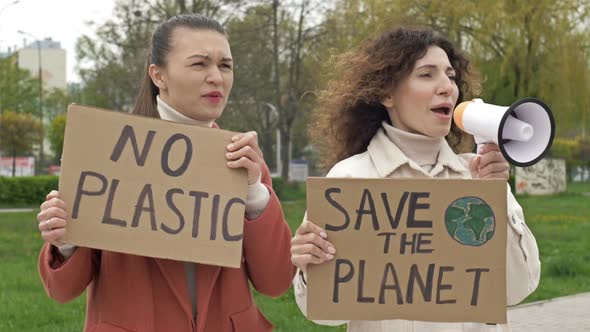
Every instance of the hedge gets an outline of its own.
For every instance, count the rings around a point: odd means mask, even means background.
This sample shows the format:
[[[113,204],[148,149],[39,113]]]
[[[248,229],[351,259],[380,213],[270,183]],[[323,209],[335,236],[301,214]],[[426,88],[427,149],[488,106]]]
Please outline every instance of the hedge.
[[[31,177],[0,177],[0,204],[5,207],[12,205],[37,205],[43,202],[47,194],[52,190],[58,190],[58,176],[33,176]],[[280,200],[285,201],[296,200],[305,198],[305,183],[286,182],[281,178],[273,178],[273,188]],[[513,194],[515,191],[514,174],[511,174],[509,181]]]
[[[47,194],[52,190],[58,190],[58,176],[33,176],[31,177],[0,177],[0,203],[2,206],[19,205],[37,205],[43,202]],[[273,188],[281,200],[290,200],[299,199],[305,196],[305,183],[295,183],[285,182],[280,178],[273,178]]]
[[[37,205],[43,202],[47,194],[52,190],[58,190],[58,176],[32,176],[30,177],[0,177],[0,203],[4,206],[13,204],[16,205]]]

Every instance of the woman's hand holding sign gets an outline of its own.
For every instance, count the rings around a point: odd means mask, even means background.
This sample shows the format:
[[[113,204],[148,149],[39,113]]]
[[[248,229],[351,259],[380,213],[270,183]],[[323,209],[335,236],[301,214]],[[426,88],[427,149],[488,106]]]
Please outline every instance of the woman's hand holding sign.
[[[328,260],[333,259],[336,252],[335,248],[331,243],[326,240],[327,235],[323,229],[306,219],[297,230],[295,235],[291,241],[291,260],[294,265],[298,267],[301,271],[306,272],[306,268],[309,263],[316,264],[320,264]]]
[[[263,155],[258,143],[258,137],[256,131],[250,131],[250,132],[239,134],[233,137],[232,138],[232,143],[227,146],[228,153],[226,153],[226,158],[229,160],[227,165],[231,168],[245,168],[248,173],[248,184],[250,185],[256,183],[259,179],[261,175],[261,170],[264,164]]]
[[[59,198],[59,191],[52,190],[46,197],[46,201],[40,205],[40,210],[41,210],[37,216],[37,220],[39,221],[39,229],[44,240],[49,243],[55,246],[60,246],[64,244],[63,240],[66,232],[65,230],[67,213],[66,210],[66,205],[64,201]]]

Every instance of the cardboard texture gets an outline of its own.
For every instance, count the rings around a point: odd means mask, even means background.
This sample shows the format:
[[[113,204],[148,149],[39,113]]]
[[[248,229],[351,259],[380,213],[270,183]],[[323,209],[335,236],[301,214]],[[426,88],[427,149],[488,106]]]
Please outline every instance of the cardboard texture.
[[[199,127],[71,104],[68,109],[59,186],[60,195],[68,207],[66,242],[75,245],[125,253],[231,267],[240,267],[242,251],[242,237],[247,186],[246,170],[232,170],[226,166],[226,147],[235,133],[223,130]]]
[[[308,318],[316,320],[373,320],[400,319],[424,321],[506,323],[506,253],[507,201],[506,182],[501,180],[385,179],[308,178],[307,183],[307,218],[326,230],[329,240],[336,248],[335,258],[320,265],[310,264],[308,268]]]

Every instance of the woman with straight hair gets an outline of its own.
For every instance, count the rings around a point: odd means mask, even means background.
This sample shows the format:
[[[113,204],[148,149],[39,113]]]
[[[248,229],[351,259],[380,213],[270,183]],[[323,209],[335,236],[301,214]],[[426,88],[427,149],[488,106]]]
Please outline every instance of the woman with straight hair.
[[[314,113],[314,122],[310,129],[312,141],[322,154],[325,167],[330,169],[326,177],[458,179],[508,179],[509,166],[496,144],[485,144],[478,155],[463,152],[473,151],[473,138],[459,130],[452,121],[453,110],[463,99],[466,93],[477,91],[478,85],[470,71],[469,61],[448,39],[430,29],[411,29],[402,28],[386,32],[356,49],[340,55],[335,62],[334,78],[321,93],[320,102]],[[534,237],[525,223],[523,211],[507,187],[507,206],[508,214],[506,264],[507,306],[517,304],[536,289],[540,277],[540,263],[537,245]],[[329,241],[329,236],[319,225],[330,221],[304,219],[292,240],[291,259],[299,269],[294,281],[295,299],[303,313],[307,314],[307,296],[306,271],[308,264],[321,264],[334,258],[338,250]],[[510,331],[509,326],[466,322],[450,323],[398,320],[376,321],[318,321],[317,324],[334,325],[347,324],[349,332],[375,332],[379,331],[414,332],[429,332],[434,331],[457,332]]]
[[[252,298],[249,281],[259,293],[274,297],[283,294],[290,286],[295,270],[289,258],[291,232],[284,218],[279,201],[272,188],[270,175],[261,153],[255,131],[236,135],[227,148],[227,167],[247,169],[248,190],[244,220],[242,262],[240,268],[229,268],[157,258],[153,258],[73,246],[63,243],[68,208],[56,190],[49,193],[37,217],[42,237],[45,241],[39,257],[39,270],[47,295],[60,302],[67,302],[79,296],[87,289],[87,312],[84,332],[113,332],[136,331],[146,332],[239,331],[271,331],[273,326],[258,309]],[[233,62],[229,43],[223,27],[216,20],[197,14],[187,14],[173,17],[159,25],[153,34],[147,58],[147,69],[133,111],[138,115],[200,126],[217,128],[215,121],[223,114],[233,82]]]

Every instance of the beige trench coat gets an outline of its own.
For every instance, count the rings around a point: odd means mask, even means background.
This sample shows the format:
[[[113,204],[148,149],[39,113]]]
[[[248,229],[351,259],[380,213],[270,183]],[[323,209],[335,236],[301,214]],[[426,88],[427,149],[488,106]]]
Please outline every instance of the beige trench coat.
[[[366,152],[351,157],[341,161],[330,170],[327,177],[381,178],[394,177],[437,178],[472,178],[468,167],[469,161],[477,155],[469,154],[456,155],[445,141],[440,151],[437,163],[429,173],[425,172],[421,167],[407,157],[387,136],[382,127],[371,141]],[[507,227],[507,255],[506,259],[507,269],[507,305],[516,305],[535,290],[538,285],[540,277],[540,263],[536,240],[525,223],[523,211],[508,188],[508,196],[507,207],[510,227]],[[382,321],[314,321],[322,325],[335,325],[348,324],[348,332],[379,332],[383,331],[408,332],[465,332],[510,331],[509,325],[491,325],[480,323],[445,323],[399,320],[386,320]],[[306,315],[307,295],[307,288],[298,272],[293,282],[296,301],[303,314]]]

